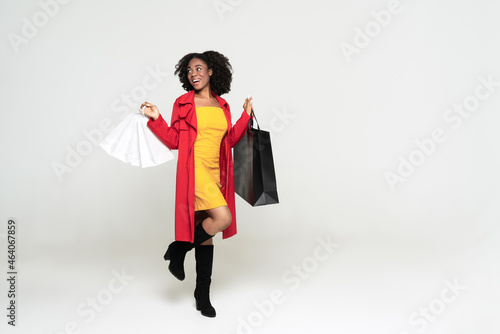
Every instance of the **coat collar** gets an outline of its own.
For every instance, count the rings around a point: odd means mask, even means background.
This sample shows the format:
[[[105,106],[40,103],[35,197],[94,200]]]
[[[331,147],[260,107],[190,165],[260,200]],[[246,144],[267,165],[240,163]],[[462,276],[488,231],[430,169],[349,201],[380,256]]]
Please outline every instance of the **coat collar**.
[[[190,104],[194,106],[194,98],[195,90],[192,90],[187,93],[186,93],[179,97],[179,100],[178,100],[181,105],[186,104]],[[212,95],[217,99],[219,104],[222,108],[227,107],[228,104],[226,100],[222,98],[217,95],[212,91],[211,90]]]

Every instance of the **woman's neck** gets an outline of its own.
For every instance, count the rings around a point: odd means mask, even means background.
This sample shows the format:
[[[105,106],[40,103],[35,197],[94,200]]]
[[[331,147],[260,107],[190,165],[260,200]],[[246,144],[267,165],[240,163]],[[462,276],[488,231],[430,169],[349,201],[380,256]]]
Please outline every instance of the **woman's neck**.
[[[204,99],[211,99],[213,98],[210,87],[208,86],[198,91],[195,91],[195,95],[197,98]]]

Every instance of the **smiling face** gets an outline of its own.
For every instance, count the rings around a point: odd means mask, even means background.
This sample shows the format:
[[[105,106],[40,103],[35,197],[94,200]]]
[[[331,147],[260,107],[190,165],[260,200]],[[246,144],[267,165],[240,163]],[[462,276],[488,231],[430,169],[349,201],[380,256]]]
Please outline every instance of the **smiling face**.
[[[193,58],[189,63],[187,69],[187,76],[190,83],[196,91],[201,90],[208,86],[209,88],[210,81],[210,77],[213,73],[212,69],[208,69],[207,64],[202,60],[197,58]]]

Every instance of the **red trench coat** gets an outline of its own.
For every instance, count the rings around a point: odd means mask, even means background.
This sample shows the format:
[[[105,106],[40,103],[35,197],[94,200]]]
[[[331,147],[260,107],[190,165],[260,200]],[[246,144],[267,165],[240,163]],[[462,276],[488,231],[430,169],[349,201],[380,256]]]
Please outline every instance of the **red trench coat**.
[[[148,126],[159,139],[171,149],[178,149],[178,157],[176,181],[175,220],[175,240],[193,242],[194,238],[195,215],[194,204],[194,188],[195,184],[194,173],[194,152],[193,147],[197,134],[197,122],[194,98],[194,90],[181,96],[174,102],[170,127],[160,115],[155,122],[151,118],[148,122]],[[225,114],[228,125],[228,130],[221,142],[220,157],[219,162],[220,170],[221,190],[230,210],[232,217],[231,223],[223,232],[223,239],[231,237],[237,233],[236,225],[235,204],[234,175],[232,152],[231,148],[242,138],[247,129],[250,116],[244,111],[234,126],[232,126],[230,109],[227,102],[212,92]]]

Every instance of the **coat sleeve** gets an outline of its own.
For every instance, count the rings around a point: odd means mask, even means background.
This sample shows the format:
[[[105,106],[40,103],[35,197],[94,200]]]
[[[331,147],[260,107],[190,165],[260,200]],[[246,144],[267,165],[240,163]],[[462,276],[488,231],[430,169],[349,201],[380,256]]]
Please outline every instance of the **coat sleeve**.
[[[171,120],[171,126],[168,125],[161,115],[154,122],[151,118],[147,124],[152,131],[165,145],[171,149],[178,149],[179,139],[179,109],[177,101],[174,104]]]
[[[234,147],[244,135],[248,128],[248,123],[251,118],[246,112],[247,111],[243,111],[240,117],[234,125],[233,125],[228,134],[229,142],[231,147]]]

